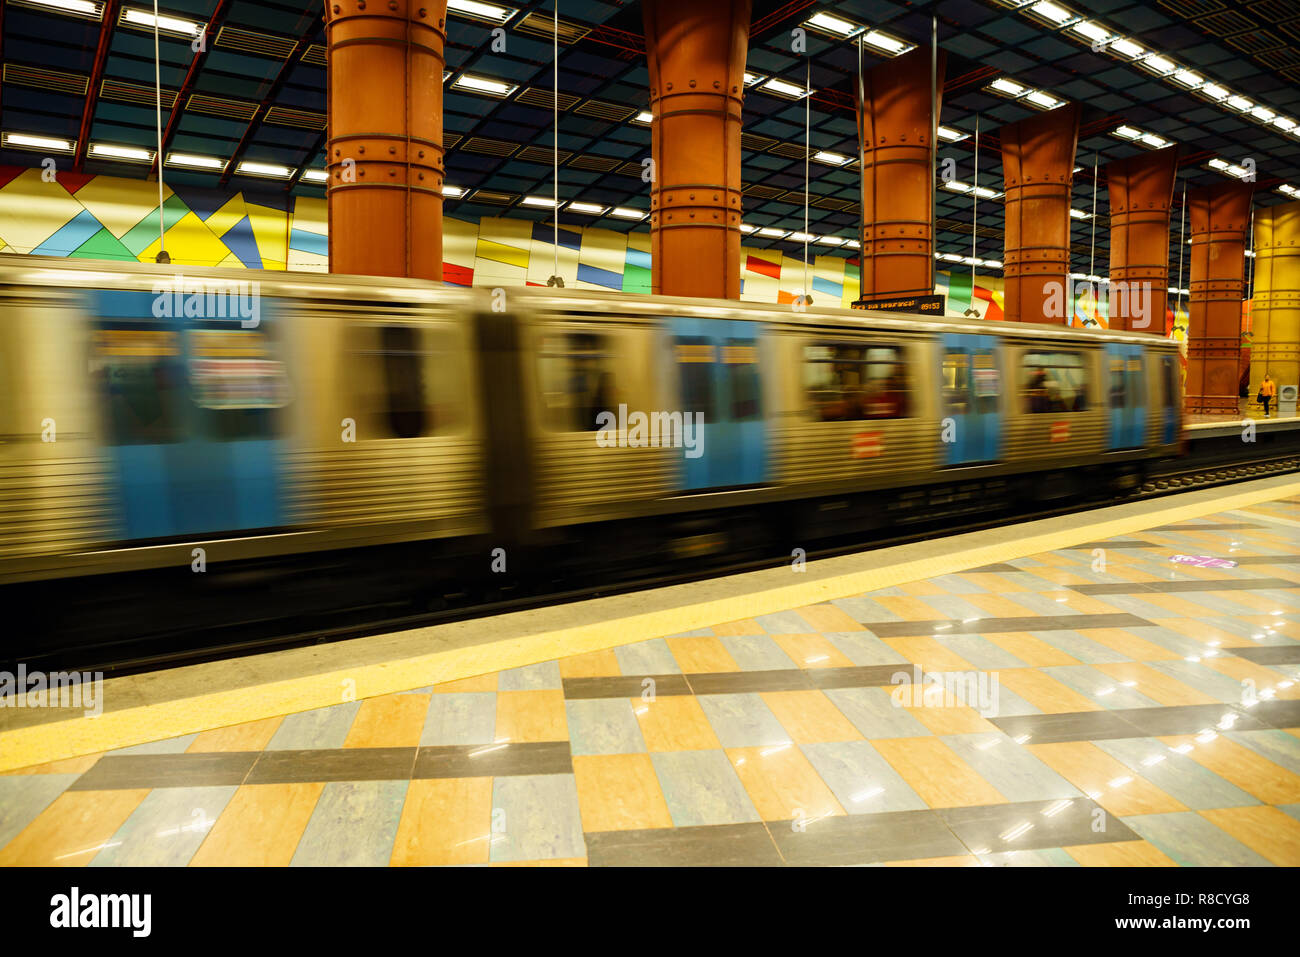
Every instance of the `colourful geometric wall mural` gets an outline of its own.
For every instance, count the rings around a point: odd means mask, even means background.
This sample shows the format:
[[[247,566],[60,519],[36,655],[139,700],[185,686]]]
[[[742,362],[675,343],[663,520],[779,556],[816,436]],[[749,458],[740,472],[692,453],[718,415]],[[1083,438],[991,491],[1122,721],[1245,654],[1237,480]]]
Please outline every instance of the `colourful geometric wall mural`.
[[[153,263],[159,248],[159,210],[157,182],[104,176],[46,172],[40,169],[0,166],[0,252]],[[596,227],[560,227],[557,235],[552,225],[496,216],[476,223],[445,217],[444,222],[444,281],[461,286],[543,285],[558,272],[568,288],[602,289],[647,294],[651,284],[650,238],[647,231],[625,233]],[[282,191],[225,193],[193,187],[164,185],[161,217],[166,248],[174,265],[326,272],[328,268],[327,205],[322,198],[292,197]],[[811,255],[811,261],[773,249],[741,247],[742,301],[789,304],[810,285],[814,304],[848,307],[860,296],[859,260],[841,255]],[[957,270],[937,273],[935,293],[945,295],[947,316],[1003,319],[1004,279]],[[1106,301],[1095,302],[1086,292],[1075,298],[1072,325],[1107,327]],[[1185,341],[1186,313],[1166,316],[1166,334]],[[1243,325],[1245,346],[1249,344],[1248,325]]]

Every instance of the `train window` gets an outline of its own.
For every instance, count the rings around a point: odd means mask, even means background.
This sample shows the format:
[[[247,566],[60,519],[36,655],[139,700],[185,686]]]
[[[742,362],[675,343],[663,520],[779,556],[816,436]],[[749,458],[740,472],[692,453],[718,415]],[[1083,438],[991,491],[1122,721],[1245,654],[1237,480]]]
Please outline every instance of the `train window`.
[[[713,340],[704,336],[677,336],[674,354],[680,378],[683,412],[690,414],[700,413],[706,423],[716,421],[713,384],[713,371],[717,356]]]
[[[379,331],[387,422],[389,430],[397,438],[412,438],[425,434],[429,418],[425,400],[422,353],[419,347],[417,328],[407,325],[381,327]]]
[[[194,403],[198,407],[203,430],[209,437],[221,441],[229,441],[271,438],[275,433],[274,411],[289,403],[289,387],[283,364],[274,357],[269,339],[260,329],[191,329],[188,339],[190,385]]]
[[[804,347],[804,388],[816,415],[823,421],[835,421],[907,417],[909,392],[903,348],[893,346],[839,343],[820,343]]]
[[[115,326],[95,330],[90,362],[91,377],[97,384],[108,412],[108,437],[110,444],[119,446],[171,444],[180,441],[183,432],[184,376],[178,336],[175,332],[153,328]]]
[[[729,393],[732,405],[731,418],[735,421],[744,421],[758,418],[760,414],[760,389],[757,364],[757,345],[754,339],[728,339],[723,349],[724,364],[727,371]]]
[[[1082,354],[1075,352],[1027,352],[1023,358],[1023,394],[1025,411],[1031,413],[1064,413],[1085,411],[1088,405],[1087,378]]]
[[[1177,359],[1173,356],[1161,356],[1161,371],[1163,383],[1165,406],[1176,406],[1178,402],[1178,394]]]
[[[944,409],[948,414],[961,415],[970,411],[970,370],[969,355],[965,350],[950,349],[945,351],[942,372],[943,376],[942,393]]]
[[[351,365],[340,374],[354,386],[359,438],[374,439],[426,437],[451,431],[460,425],[464,390],[463,371],[458,366],[456,345],[451,331],[408,324],[380,325],[355,325],[350,332]]]
[[[583,432],[596,431],[596,418],[601,411],[617,412],[613,354],[608,337],[590,333],[551,334],[544,339],[540,359],[540,371],[544,403],[543,422],[551,430]]]

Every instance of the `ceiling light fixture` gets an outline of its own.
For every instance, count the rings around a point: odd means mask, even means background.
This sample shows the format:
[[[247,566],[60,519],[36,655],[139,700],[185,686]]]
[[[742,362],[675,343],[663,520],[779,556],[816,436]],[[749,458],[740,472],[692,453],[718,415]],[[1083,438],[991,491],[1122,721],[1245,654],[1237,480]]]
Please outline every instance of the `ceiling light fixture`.
[[[103,3],[90,0],[13,0],[15,5],[71,14],[97,20],[102,19]]]
[[[478,2],[478,0],[448,0],[447,4],[448,12],[471,19],[497,24],[505,24],[517,14],[517,10],[489,3]]]
[[[205,170],[222,171],[226,166],[229,160],[222,160],[212,157],[181,153],[172,153],[167,156],[165,165]]]
[[[30,150],[43,150],[52,152],[67,153],[74,152],[76,141],[67,139],[30,134],[5,132],[0,139],[0,143],[5,147],[9,147]]]
[[[443,196],[449,198],[459,198],[465,195],[466,190],[461,187],[444,183],[441,191]]]
[[[300,175],[299,180],[311,183],[323,183],[327,181],[328,177],[327,171],[322,169],[304,169]]]
[[[850,157],[836,153],[827,151],[818,151],[812,155],[811,159],[818,162],[828,165],[839,166],[849,162]]]
[[[958,130],[942,126],[937,128],[937,134],[939,138],[948,142],[959,142],[969,138],[969,134]]]
[[[177,17],[159,15],[155,20],[154,13],[126,7],[122,12],[120,22],[131,27],[152,31],[157,27],[159,33],[175,34],[192,38],[198,36],[207,24]]]
[[[911,50],[914,46],[894,37],[876,30],[872,30],[863,37],[863,43],[896,56]]]
[[[517,85],[494,79],[467,74],[461,74],[452,82],[452,89],[500,98],[507,97],[518,89]]]
[[[88,152],[91,157],[125,161],[153,162],[155,151],[149,149],[98,143],[91,143]]]
[[[802,25],[815,31],[845,38],[854,36],[861,32],[865,27],[824,12],[819,12],[805,21]]]
[[[236,174],[262,176],[274,178],[290,178],[295,171],[285,166],[244,160],[240,162],[236,169]]]
[[[609,211],[609,215],[620,218],[627,219],[634,219],[638,220],[644,218],[647,214],[643,211],[631,208],[615,207]]]
[[[605,211],[605,207],[595,204],[576,201],[570,201],[565,209],[578,213],[593,215],[602,215]]]
[[[522,205],[534,207],[547,208],[555,208],[556,202],[550,198],[535,196],[527,196],[522,199]]]
[[[778,78],[770,78],[759,89],[787,98],[800,99],[808,95],[811,91]]]

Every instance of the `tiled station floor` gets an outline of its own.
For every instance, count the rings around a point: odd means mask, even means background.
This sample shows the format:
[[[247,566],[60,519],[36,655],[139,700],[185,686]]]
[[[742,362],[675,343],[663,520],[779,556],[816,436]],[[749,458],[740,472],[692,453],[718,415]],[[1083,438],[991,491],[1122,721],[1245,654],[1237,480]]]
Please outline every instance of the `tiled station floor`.
[[[133,865],[877,864],[1006,865],[1299,865],[1300,846],[1300,499],[1283,499],[1106,541],[1044,553],[848,598],[399,694],[371,698],[0,775],[0,864]],[[976,672],[996,679],[996,706],[891,699],[896,674],[913,675],[913,664],[928,672]],[[1198,567],[1170,562],[1176,554],[1232,559],[1236,567]]]

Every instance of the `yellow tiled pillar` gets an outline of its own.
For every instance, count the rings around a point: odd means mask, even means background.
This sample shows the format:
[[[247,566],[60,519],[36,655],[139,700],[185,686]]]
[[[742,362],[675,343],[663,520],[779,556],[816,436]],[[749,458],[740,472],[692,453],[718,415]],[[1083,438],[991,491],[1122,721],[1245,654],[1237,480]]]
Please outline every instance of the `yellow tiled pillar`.
[[[1300,385],[1300,200],[1282,205],[1257,209],[1255,219],[1255,245],[1249,402],[1252,415],[1262,415],[1262,408],[1255,400],[1265,373],[1271,377],[1280,395],[1283,385]],[[1277,408],[1275,399],[1273,406],[1274,415]]]

